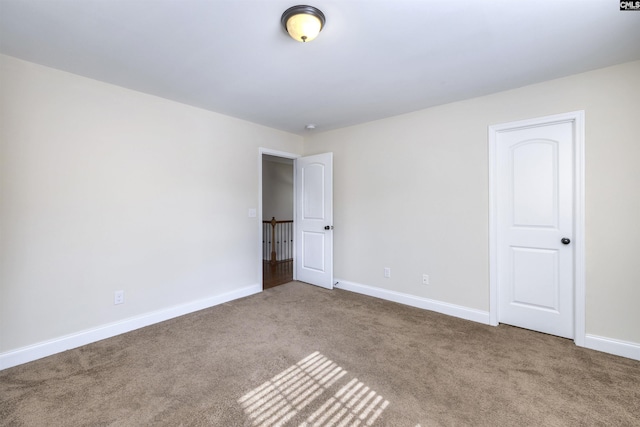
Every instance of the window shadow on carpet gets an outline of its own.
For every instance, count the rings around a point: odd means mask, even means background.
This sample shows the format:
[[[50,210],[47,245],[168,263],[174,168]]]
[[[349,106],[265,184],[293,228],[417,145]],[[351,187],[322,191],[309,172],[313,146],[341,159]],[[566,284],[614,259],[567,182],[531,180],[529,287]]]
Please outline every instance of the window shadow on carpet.
[[[323,355],[318,352],[314,352],[300,361],[246,394],[238,400],[254,426],[259,427],[281,426],[287,424],[297,424],[304,427],[319,426],[327,427],[354,426],[371,426],[390,403],[356,378],[349,379],[346,371]]]

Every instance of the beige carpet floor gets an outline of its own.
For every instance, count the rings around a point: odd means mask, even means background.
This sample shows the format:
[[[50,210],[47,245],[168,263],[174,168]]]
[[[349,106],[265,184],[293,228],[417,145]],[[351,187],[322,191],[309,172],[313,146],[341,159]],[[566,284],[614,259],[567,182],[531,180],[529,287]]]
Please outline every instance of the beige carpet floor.
[[[278,426],[489,426],[640,426],[640,362],[577,347],[572,341],[503,325],[491,327],[340,290],[328,290],[293,282],[257,294],[0,372],[0,426]]]

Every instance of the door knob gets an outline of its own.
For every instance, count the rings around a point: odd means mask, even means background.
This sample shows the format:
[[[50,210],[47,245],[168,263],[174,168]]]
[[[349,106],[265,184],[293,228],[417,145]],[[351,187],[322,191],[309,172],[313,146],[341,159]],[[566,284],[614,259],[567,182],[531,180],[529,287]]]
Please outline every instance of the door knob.
[[[326,230],[332,230],[333,228],[333,226],[330,226],[328,225],[323,228]]]
[[[561,243],[566,245],[570,243],[571,241],[570,239],[565,237],[561,239]]]

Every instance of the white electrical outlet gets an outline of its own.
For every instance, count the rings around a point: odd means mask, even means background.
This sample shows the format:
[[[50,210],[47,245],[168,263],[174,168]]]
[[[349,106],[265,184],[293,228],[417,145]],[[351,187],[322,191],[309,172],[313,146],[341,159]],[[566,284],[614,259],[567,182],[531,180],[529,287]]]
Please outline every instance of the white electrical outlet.
[[[122,290],[118,290],[120,291],[115,291],[114,298],[114,305],[121,304],[125,303],[124,302],[124,291]]]
[[[385,267],[384,270],[384,277],[386,278],[390,278],[391,276],[391,269],[389,267]]]
[[[422,279],[422,281],[423,285],[429,285],[429,276],[427,274],[423,274]]]

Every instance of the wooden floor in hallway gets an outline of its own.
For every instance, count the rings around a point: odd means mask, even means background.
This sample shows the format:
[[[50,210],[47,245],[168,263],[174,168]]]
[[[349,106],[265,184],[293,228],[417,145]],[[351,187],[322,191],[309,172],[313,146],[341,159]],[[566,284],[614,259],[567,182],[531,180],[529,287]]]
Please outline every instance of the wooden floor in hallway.
[[[263,289],[267,289],[293,281],[293,260],[285,260],[283,261],[278,261],[273,264],[268,261],[263,261]]]

